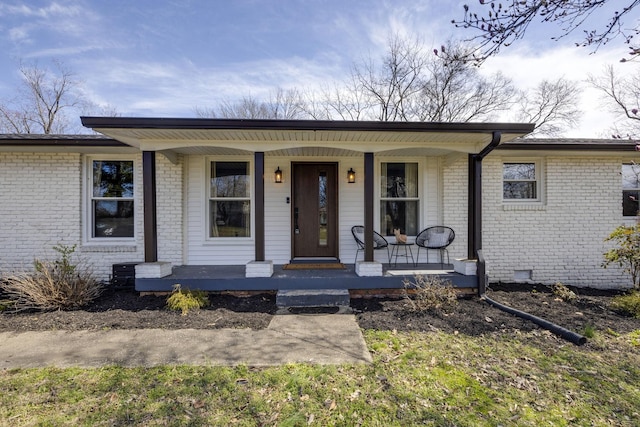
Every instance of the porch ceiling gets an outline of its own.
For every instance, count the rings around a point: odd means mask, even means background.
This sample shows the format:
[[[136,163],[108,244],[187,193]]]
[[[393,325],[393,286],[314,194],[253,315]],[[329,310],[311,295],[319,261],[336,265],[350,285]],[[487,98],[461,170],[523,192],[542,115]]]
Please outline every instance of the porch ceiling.
[[[502,132],[501,142],[507,142],[533,131],[533,124],[485,123],[432,123],[374,122],[306,121],[251,120],[197,119],[159,119],[82,117],[83,124],[103,134],[145,151],[169,150],[189,154],[248,153],[261,151],[269,155],[358,155],[365,152],[372,152],[387,155],[412,155],[419,152],[429,154],[456,152],[479,153],[491,140],[494,131]]]

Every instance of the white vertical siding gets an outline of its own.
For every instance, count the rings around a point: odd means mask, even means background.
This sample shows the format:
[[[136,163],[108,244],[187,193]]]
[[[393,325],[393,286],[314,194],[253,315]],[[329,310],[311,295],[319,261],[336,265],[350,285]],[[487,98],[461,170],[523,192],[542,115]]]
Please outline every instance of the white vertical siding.
[[[211,159],[201,156],[189,156],[187,164],[187,228],[187,265],[228,265],[245,264],[255,258],[255,247],[253,238],[247,239],[243,238],[236,241],[232,239],[208,239],[206,209],[208,187],[206,182],[207,172]],[[253,156],[247,156],[242,159],[253,163]],[[239,159],[234,156],[234,160]]]

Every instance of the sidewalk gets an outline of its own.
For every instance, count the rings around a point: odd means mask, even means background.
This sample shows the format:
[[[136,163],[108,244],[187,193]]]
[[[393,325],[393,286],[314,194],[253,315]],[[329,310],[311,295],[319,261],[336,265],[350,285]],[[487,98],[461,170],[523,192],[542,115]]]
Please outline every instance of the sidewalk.
[[[143,329],[133,330],[25,332],[21,333],[10,332],[0,333],[0,369],[50,366],[61,367],[96,367],[114,365],[127,367],[169,365],[212,365],[233,366],[241,364],[260,367],[294,363],[333,364],[352,363],[370,363],[372,360],[354,316],[350,314],[326,314],[298,315],[275,315],[268,327],[263,330],[235,329],[199,330],[192,329],[178,330]]]

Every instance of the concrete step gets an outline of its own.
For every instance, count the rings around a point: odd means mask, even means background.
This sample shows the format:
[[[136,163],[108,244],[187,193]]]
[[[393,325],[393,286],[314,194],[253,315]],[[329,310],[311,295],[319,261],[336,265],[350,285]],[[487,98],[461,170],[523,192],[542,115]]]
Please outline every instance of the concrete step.
[[[350,297],[348,289],[296,289],[292,290],[278,290],[276,297],[276,304],[278,308],[307,307],[349,307],[350,303]]]

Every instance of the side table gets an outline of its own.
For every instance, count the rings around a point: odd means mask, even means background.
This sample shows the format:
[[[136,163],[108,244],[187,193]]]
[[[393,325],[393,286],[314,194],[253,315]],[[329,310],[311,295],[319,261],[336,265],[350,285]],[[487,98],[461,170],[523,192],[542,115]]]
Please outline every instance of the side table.
[[[397,266],[397,260],[399,256],[405,258],[407,264],[410,256],[412,263],[413,267],[416,265],[413,256],[411,247],[414,245],[414,242],[408,242],[404,243],[400,242],[394,242],[390,244],[392,248],[390,257],[389,261],[391,264],[391,260],[394,260],[394,266]],[[404,253],[400,253],[400,248],[404,248]]]

